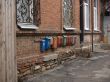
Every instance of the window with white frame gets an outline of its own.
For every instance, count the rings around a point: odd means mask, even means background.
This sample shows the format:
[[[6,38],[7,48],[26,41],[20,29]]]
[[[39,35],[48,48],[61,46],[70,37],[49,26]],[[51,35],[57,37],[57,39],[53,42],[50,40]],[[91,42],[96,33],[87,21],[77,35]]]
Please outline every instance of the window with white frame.
[[[16,6],[17,10],[17,25],[22,28],[32,29],[30,28],[34,29],[37,29],[37,27],[40,23],[40,5],[39,7],[40,3],[40,0],[16,0],[16,4],[17,8]]]
[[[99,31],[98,24],[98,0],[94,0],[94,31]]]
[[[89,4],[89,0],[85,0],[84,3],[84,29],[86,30],[90,30],[90,17]]]

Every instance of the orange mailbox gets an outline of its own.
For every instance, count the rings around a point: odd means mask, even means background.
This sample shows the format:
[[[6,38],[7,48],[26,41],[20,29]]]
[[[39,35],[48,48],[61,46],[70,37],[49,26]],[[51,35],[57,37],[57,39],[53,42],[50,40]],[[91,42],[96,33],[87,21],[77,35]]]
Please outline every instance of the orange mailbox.
[[[57,37],[53,37],[53,41],[52,48],[55,49],[57,48]]]

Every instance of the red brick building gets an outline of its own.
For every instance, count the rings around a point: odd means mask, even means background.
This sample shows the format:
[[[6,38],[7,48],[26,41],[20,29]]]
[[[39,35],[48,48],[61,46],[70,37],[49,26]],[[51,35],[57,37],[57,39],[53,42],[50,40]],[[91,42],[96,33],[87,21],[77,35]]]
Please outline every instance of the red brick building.
[[[93,38],[94,42],[98,42],[102,39],[100,39],[101,29],[100,21],[101,13],[101,1],[99,0],[93,0],[93,5],[91,5],[92,0],[89,1],[89,0],[88,1],[89,2],[85,3],[85,6],[84,8],[83,6],[83,11],[84,12],[82,17],[82,15],[81,16],[82,18],[81,19],[85,21],[82,21],[84,22],[80,25],[82,26],[82,24],[83,24],[84,30],[84,36],[85,34],[84,38],[84,42],[91,42],[92,40],[92,35],[91,37],[92,32],[94,36]],[[88,9],[88,13],[87,11],[88,15],[87,13],[86,16],[88,16],[87,20],[85,20],[86,18],[84,17],[85,15],[85,7],[87,7],[88,7],[88,4],[89,6],[90,7],[86,9]],[[81,12],[79,13],[83,14]]]
[[[101,40],[100,15],[101,13],[100,9],[101,7],[100,2],[101,4],[100,0],[46,0],[37,0],[30,2],[21,2],[23,0],[17,0],[17,26],[16,30],[17,36],[17,57],[18,67],[19,69],[23,69],[23,67],[30,66],[37,61],[41,61],[38,59],[41,58],[41,60],[43,56],[51,54],[56,53],[56,51],[66,51],[64,50],[68,48],[68,46],[64,48],[61,47],[54,50],[54,51],[50,49],[47,51],[42,53],[41,51],[40,53],[40,42],[44,37],[48,36],[52,37],[56,37],[65,35],[66,36],[70,36],[77,37],[76,40],[76,42],[74,46],[69,46],[69,48],[73,47],[76,48],[80,47],[80,42],[91,45],[92,37],[92,33],[94,37],[93,38],[94,43],[99,43]],[[29,26],[25,25],[22,23],[27,23],[32,25]],[[92,1],[93,1],[93,5],[91,5]],[[24,3],[28,3],[27,7],[26,4]],[[93,8],[93,12],[92,11]]]

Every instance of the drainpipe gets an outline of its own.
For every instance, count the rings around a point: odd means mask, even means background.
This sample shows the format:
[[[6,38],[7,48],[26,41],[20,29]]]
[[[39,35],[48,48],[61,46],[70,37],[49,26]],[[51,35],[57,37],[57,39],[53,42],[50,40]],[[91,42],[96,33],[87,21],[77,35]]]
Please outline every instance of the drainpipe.
[[[92,52],[94,52],[94,50],[93,45],[94,47],[93,39],[94,35],[93,37],[94,25],[94,13],[93,8],[94,10],[94,3],[93,5],[94,0],[91,0],[91,14],[92,18],[91,16],[91,21],[92,33],[92,37],[91,35],[92,39]]]
[[[84,12],[83,5],[84,1],[82,0],[80,0],[80,31],[81,29],[80,38],[80,43],[81,45],[84,41]]]

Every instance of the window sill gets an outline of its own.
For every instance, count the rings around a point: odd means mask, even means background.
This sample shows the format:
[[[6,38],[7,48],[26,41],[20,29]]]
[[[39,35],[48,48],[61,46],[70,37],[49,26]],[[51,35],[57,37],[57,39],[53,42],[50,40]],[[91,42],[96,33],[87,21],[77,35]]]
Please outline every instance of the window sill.
[[[99,30],[94,30],[94,32],[102,32]]]
[[[102,33],[102,31],[98,30],[94,30],[94,33]]]
[[[17,24],[19,28],[20,27],[22,29],[27,29],[30,30],[28,29],[32,30],[31,29],[34,30],[38,29],[39,28],[35,25],[31,23],[19,23]]]
[[[89,30],[84,30],[84,32],[91,32],[90,28]]]
[[[64,27],[64,30],[69,31],[75,31],[76,29],[77,28],[68,27]]]
[[[90,31],[90,29],[89,28],[85,28],[84,31]]]
[[[99,31],[93,31],[93,35],[94,34],[101,34],[103,32]],[[89,32],[84,32],[85,35],[89,35],[87,34],[91,35],[92,33],[91,31],[87,31]]]

